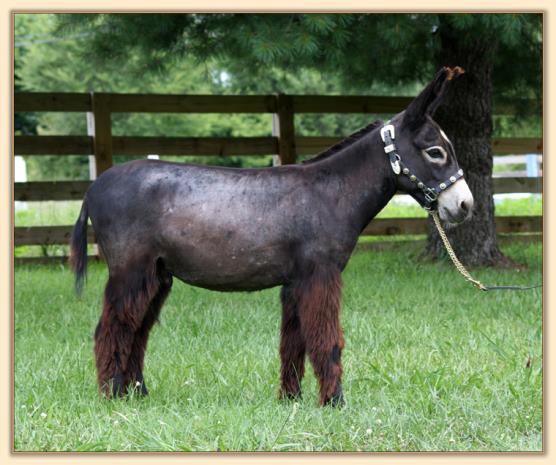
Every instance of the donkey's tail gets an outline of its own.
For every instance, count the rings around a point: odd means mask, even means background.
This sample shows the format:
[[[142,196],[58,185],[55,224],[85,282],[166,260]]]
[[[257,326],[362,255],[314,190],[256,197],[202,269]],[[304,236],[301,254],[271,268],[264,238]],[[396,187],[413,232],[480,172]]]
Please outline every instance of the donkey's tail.
[[[80,295],[83,287],[83,283],[86,276],[87,264],[87,230],[88,210],[87,199],[85,196],[78,219],[74,226],[72,234],[70,247],[71,249],[69,263],[76,276],[75,285],[76,294]]]

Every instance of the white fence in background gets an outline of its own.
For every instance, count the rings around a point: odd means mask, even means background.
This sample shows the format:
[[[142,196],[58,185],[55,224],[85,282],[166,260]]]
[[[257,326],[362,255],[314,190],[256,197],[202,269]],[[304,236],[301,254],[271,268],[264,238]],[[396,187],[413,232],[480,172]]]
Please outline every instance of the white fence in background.
[[[22,156],[14,156],[14,182],[27,182],[27,171],[26,162]],[[15,201],[15,210],[17,211],[22,210],[26,210],[28,207],[27,202],[19,201]]]
[[[542,177],[542,155],[536,154],[527,154],[525,155],[517,155],[495,156],[493,158],[494,167],[500,166],[519,165],[524,165],[524,170],[515,171],[515,170],[502,171],[495,169],[492,177]]]
[[[494,167],[493,178],[516,177],[542,177],[542,155],[538,154],[528,154],[524,155],[517,155],[495,156],[493,158]],[[493,195],[495,203],[507,199],[527,198],[533,196],[539,196],[542,194],[522,193],[509,193],[505,194],[497,194]],[[516,165],[523,165],[524,170],[510,170],[509,168]],[[502,171],[496,167],[506,166],[509,169],[506,171]]]

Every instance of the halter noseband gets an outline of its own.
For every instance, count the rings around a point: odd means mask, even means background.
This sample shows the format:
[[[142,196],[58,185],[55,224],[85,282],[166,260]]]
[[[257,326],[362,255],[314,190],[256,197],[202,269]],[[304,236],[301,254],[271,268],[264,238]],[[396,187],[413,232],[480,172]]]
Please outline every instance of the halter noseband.
[[[397,152],[394,142],[395,136],[395,127],[391,124],[387,124],[381,128],[380,132],[382,140],[385,144],[384,148],[384,152],[388,155],[393,172],[397,175],[401,173],[409,178],[411,182],[416,183],[417,187],[423,192],[425,199],[424,203],[418,200],[421,206],[428,211],[436,211],[437,207],[437,201],[439,194],[447,189],[457,181],[463,177],[463,170],[460,169],[446,181],[442,182],[436,186],[429,187],[424,183],[402,162],[401,158]]]

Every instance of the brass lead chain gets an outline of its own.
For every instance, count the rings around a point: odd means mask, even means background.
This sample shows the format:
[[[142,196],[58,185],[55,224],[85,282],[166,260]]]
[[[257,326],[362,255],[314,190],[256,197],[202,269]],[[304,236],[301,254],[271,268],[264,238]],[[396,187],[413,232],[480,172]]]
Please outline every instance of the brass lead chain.
[[[486,291],[488,290],[480,281],[473,279],[471,275],[459,260],[453,250],[445,232],[442,226],[437,212],[434,211],[430,213],[434,221],[436,227],[447,251],[452,261],[458,270],[464,277],[467,281],[471,282],[474,286],[481,290]]]

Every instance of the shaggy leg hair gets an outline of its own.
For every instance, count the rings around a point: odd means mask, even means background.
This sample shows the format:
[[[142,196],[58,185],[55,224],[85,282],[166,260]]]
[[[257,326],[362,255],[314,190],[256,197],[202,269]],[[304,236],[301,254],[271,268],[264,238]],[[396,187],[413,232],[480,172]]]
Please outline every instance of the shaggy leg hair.
[[[339,320],[342,282],[339,269],[331,268],[317,269],[306,279],[297,286],[297,290],[300,324],[307,351],[320,385],[320,404],[343,405],[343,398],[341,383],[342,368],[341,361],[341,352],[344,346],[344,339]]]
[[[141,334],[142,325],[150,308],[150,304],[158,293],[161,287],[157,274],[155,260],[141,260],[127,266],[110,270],[110,274],[105,290],[103,310],[99,323],[95,332],[95,353],[99,388],[107,397],[124,395],[128,384],[133,382],[129,372],[131,356],[137,333]],[[131,364],[134,371],[140,365],[139,361],[140,357],[138,353]],[[141,339],[138,339],[138,345],[141,345]]]
[[[284,286],[281,291],[282,313],[281,336],[280,346],[281,366],[281,386],[279,394],[279,398],[296,398],[301,396],[301,391],[300,384],[304,374],[305,344],[304,338],[302,334],[297,305],[293,290],[290,286]]]
[[[160,286],[157,293],[150,303],[149,308],[145,316],[139,329],[136,331],[125,377],[125,382],[129,384],[143,395],[148,395],[148,390],[144,381],[143,373],[144,357],[150,331],[153,326],[157,321],[162,307],[171,289],[172,283],[172,276],[159,268],[158,275]]]

